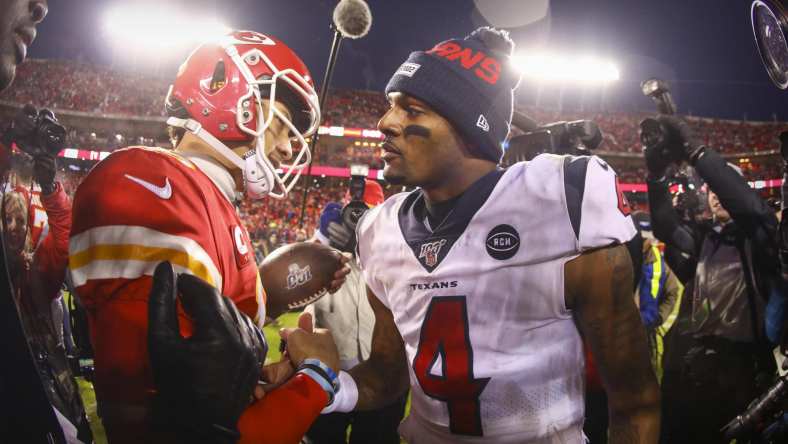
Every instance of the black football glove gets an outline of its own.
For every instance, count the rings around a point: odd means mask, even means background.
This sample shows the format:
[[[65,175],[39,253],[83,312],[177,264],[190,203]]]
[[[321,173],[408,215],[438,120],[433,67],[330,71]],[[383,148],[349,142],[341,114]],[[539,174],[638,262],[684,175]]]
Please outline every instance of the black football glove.
[[[41,186],[42,194],[44,195],[48,195],[55,191],[56,157],[52,154],[41,154],[34,157],[33,164],[33,175],[36,182]]]
[[[687,161],[690,165],[694,165],[696,161],[701,155],[706,148],[695,137],[692,130],[687,122],[675,116],[669,115],[661,115],[656,118],[661,124],[666,133],[665,142],[675,159]]]
[[[221,295],[214,287],[194,276],[182,274],[177,276],[169,262],[163,262],[155,269],[149,301],[149,320],[148,341],[150,362],[157,394],[154,403],[154,423],[163,430],[176,428],[178,435],[195,442],[234,443],[241,437],[236,427],[237,421],[250,402],[255,385],[260,378],[266,351],[265,340],[261,332],[248,317],[238,311],[232,301]],[[193,322],[193,335],[187,339],[180,335],[176,302],[176,292],[180,294],[183,309]]]
[[[330,222],[327,229],[328,230],[330,245],[331,246],[341,251],[353,253],[355,251],[356,243],[356,237],[355,232],[351,230],[342,223],[334,222]]]

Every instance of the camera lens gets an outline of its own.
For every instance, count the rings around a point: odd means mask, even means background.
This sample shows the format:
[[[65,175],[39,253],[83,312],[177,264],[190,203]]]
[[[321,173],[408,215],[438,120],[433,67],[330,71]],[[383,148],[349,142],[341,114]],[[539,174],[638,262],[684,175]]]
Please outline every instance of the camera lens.
[[[43,139],[42,148],[46,149],[56,155],[65,146],[66,138],[66,132],[64,127],[56,124],[48,124],[42,125]]]
[[[788,42],[786,42],[786,31],[788,27],[788,20],[784,15],[780,6],[769,0],[757,0],[752,3],[751,14],[751,19],[756,42],[762,61],[769,75],[775,84],[781,89],[788,89]]]

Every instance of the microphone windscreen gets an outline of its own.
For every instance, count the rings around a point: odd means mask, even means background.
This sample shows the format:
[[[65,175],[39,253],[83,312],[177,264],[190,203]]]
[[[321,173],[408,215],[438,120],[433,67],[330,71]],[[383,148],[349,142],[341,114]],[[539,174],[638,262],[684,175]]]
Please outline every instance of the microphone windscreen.
[[[334,9],[333,14],[333,21],[338,31],[346,38],[357,39],[365,36],[370,31],[372,20],[372,15],[369,7],[365,1],[361,0],[341,0]]]

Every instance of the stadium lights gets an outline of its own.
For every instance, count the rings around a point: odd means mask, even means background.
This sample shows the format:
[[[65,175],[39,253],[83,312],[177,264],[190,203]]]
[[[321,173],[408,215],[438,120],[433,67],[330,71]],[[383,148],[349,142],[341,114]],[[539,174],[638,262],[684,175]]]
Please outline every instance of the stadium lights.
[[[135,4],[119,5],[111,9],[106,13],[104,23],[105,31],[112,39],[125,48],[130,48],[140,50],[149,50],[167,48],[172,49],[220,37],[229,32],[230,28],[216,20],[208,17],[201,17],[193,13],[172,8],[165,5],[142,2],[135,2]]]
[[[545,53],[533,53],[516,55],[512,57],[511,62],[514,67],[521,72],[523,76],[542,81],[570,82],[579,83],[603,83],[615,81],[620,78],[620,73],[613,63],[588,56],[576,57]]]

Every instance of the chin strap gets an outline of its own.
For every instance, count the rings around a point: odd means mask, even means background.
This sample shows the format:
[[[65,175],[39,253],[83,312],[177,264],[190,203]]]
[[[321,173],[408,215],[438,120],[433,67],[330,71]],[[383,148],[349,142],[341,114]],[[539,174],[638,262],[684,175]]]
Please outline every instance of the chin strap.
[[[246,162],[239,156],[219,140],[203,128],[200,123],[192,119],[182,119],[174,117],[169,117],[166,122],[170,126],[182,128],[190,132],[212,147],[218,153],[227,160],[243,171],[246,167]]]
[[[169,125],[185,129],[213,148],[213,150],[241,170],[245,181],[244,187],[248,196],[254,199],[258,199],[269,195],[273,197],[282,198],[272,192],[276,182],[272,166],[261,166],[257,161],[255,153],[258,148],[249,151],[246,156],[241,157],[203,128],[200,123],[192,119],[184,119],[173,117],[169,117],[166,122]]]

